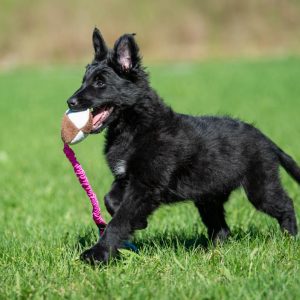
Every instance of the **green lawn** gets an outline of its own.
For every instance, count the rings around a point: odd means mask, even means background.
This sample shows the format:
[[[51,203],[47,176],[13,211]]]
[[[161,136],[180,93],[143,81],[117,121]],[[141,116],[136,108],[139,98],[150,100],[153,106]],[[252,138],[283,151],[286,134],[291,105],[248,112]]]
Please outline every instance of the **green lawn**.
[[[246,199],[243,191],[235,192],[226,207],[228,222],[234,233],[228,242],[215,248],[207,243],[205,229],[193,205],[189,202],[160,208],[151,218],[147,229],[136,233],[134,240],[140,249],[139,255],[125,251],[122,258],[105,267],[93,268],[80,262],[78,258],[80,253],[96,241],[97,232],[91,218],[89,203],[62,152],[62,144],[60,140],[60,124],[62,115],[66,108],[66,99],[80,84],[84,67],[65,67],[58,66],[49,68],[30,68],[7,71],[0,74],[0,271],[0,299],[14,298],[27,299],[33,298],[108,299],[300,299],[300,241],[282,235],[276,221],[254,210]],[[213,61],[195,64],[158,65],[150,68],[153,85],[175,110],[195,114],[229,114],[255,124],[291,155],[300,163],[300,57],[269,60],[249,60]],[[110,186],[112,179],[102,153],[103,135],[90,137],[74,148],[95,190],[101,199]],[[294,203],[300,221],[300,187],[282,171],[282,179]],[[101,203],[105,217],[110,218]]]

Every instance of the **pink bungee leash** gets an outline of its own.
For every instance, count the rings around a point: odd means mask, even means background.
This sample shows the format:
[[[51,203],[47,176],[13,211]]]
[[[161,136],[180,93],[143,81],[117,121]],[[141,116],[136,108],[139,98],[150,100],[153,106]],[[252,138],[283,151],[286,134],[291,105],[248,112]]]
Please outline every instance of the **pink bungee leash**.
[[[95,223],[98,226],[100,234],[101,237],[106,227],[106,223],[103,217],[102,217],[100,208],[98,200],[96,195],[94,192],[82,167],[78,161],[73,150],[66,144],[64,144],[64,148],[63,150],[66,156],[72,165],[75,173],[82,187],[85,191],[90,200],[90,202],[92,206],[92,216]]]
[[[76,158],[74,151],[67,145],[69,144],[64,144],[64,148],[63,150],[66,156],[72,165],[75,173],[82,187],[85,191],[90,200],[92,207],[92,215],[93,219],[99,230],[100,237],[102,236],[107,225],[104,219],[101,214],[99,203],[96,195],[94,192],[82,167]],[[133,244],[127,241],[123,242],[123,247],[131,250],[135,252],[138,251],[137,247]]]

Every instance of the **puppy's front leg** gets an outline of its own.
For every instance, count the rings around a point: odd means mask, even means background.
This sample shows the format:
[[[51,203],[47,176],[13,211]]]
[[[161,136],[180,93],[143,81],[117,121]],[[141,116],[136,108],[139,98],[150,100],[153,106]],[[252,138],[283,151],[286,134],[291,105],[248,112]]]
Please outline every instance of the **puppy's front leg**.
[[[127,180],[123,179],[116,179],[112,184],[111,189],[105,196],[104,198],[104,202],[107,210],[110,214],[111,216],[115,216],[114,215],[119,208],[122,201],[127,183]]]
[[[154,210],[158,205],[158,201],[155,201],[154,195],[143,190],[138,191],[130,185],[126,186],[126,187],[124,196],[119,208],[114,215],[112,219],[107,226],[103,235],[95,245],[91,248],[82,253],[81,258],[83,260],[91,263],[100,262],[107,262],[111,257],[116,256],[118,252],[117,250],[122,246],[124,241],[128,240],[136,229],[144,229],[147,225],[147,218]]]

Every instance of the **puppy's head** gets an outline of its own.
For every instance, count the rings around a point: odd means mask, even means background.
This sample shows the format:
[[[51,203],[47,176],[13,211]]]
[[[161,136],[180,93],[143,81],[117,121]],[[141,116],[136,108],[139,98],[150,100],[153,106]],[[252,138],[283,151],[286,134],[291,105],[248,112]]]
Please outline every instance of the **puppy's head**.
[[[133,105],[137,99],[138,91],[147,82],[147,77],[141,66],[141,60],[139,54],[139,49],[133,34],[124,34],[116,41],[113,49],[108,49],[104,40],[99,30],[95,28],[93,34],[94,58],[91,64],[87,65],[85,73],[80,87],[67,101],[69,108],[76,111],[92,108],[93,120],[93,128],[92,133],[97,133],[103,130],[105,127],[118,118],[120,111]]]

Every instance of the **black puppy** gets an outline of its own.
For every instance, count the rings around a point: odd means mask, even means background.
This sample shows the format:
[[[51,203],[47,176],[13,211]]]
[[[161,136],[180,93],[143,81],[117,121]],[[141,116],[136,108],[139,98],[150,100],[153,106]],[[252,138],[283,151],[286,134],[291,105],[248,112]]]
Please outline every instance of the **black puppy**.
[[[144,229],[147,225],[147,218],[161,203],[170,203],[187,199],[193,200],[208,231],[209,238],[215,241],[226,238],[230,232],[224,216],[224,205],[233,190],[242,186],[245,190],[249,200],[257,209],[277,219],[282,229],[295,236],[297,232],[297,228],[293,203],[282,187],[279,177],[279,168],[281,164],[295,180],[300,183],[300,169],[292,159],[257,129],[250,125],[227,117],[197,117],[176,113],[164,104],[159,96],[150,86],[147,75],[141,64],[138,47],[132,34],[125,34],[117,40],[112,50],[108,49],[98,29],[94,29],[93,37],[95,56],[93,62],[87,66],[82,85],[68,101],[69,108],[77,110],[92,108],[94,119],[93,133],[98,133],[107,127],[106,136],[105,155],[110,168],[115,177],[111,190],[105,197],[105,203],[109,212],[113,217],[109,223],[102,238],[90,249],[84,252],[81,257],[85,260],[107,262],[136,229]]]

